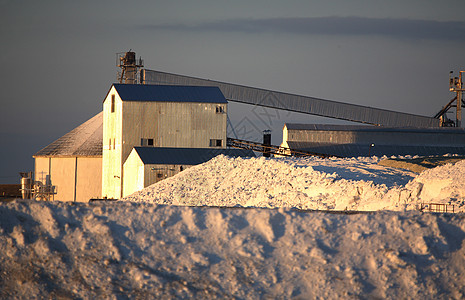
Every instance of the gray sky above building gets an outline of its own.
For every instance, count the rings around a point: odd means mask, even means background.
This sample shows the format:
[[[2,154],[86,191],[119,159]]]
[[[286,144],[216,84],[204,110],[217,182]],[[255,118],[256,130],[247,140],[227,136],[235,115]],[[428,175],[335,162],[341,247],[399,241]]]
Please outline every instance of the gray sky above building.
[[[15,183],[19,181],[18,171],[33,170],[33,154],[101,111],[103,98],[116,78],[115,53],[131,49],[144,59],[146,68],[339,101],[423,115],[432,116],[454,96],[448,89],[448,71],[465,70],[465,4],[464,0],[338,1],[68,1],[18,1],[0,0],[1,115],[0,120],[0,183]],[[233,126],[258,132],[269,127],[273,130],[273,144],[279,144],[283,122],[308,123],[330,123],[334,120],[249,107],[245,105],[230,104],[230,116]]]

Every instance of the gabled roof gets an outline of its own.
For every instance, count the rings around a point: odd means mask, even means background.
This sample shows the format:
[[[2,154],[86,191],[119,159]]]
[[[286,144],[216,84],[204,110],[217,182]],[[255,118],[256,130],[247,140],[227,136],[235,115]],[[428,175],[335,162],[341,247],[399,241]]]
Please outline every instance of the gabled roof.
[[[42,156],[102,156],[103,124],[103,112],[100,113],[55,141],[33,155],[33,157]]]
[[[224,155],[234,157],[255,157],[253,151],[241,149],[229,149],[207,148],[180,148],[158,147],[134,147],[135,150],[144,164],[149,164],[188,165],[195,165],[203,163],[219,155]]]
[[[227,103],[227,101],[218,87],[208,86],[189,86],[167,85],[153,85],[131,84],[115,84],[113,85],[123,101],[139,101],[146,102],[144,101],[183,102],[216,103]]]

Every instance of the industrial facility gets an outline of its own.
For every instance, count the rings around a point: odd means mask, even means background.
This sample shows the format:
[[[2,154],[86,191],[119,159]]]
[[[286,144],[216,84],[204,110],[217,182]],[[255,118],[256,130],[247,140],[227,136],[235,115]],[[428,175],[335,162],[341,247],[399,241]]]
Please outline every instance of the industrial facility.
[[[465,133],[463,128],[454,128],[443,127],[429,128],[407,127],[381,127],[357,125],[299,124],[285,123],[283,130],[283,138],[282,147],[318,153],[324,153],[329,156],[346,157],[409,155],[428,156],[435,155],[456,154],[465,155]]]
[[[117,83],[112,84],[103,101],[103,111],[38,152],[34,155],[35,163],[34,180],[25,175],[22,189],[31,197],[49,200],[54,199],[65,201],[85,202],[93,198],[118,199],[219,155],[249,157],[260,151],[264,156],[279,155],[308,155],[348,157],[378,155],[423,155],[465,154],[465,130],[461,128],[462,86],[462,73],[450,80],[451,90],[457,94],[436,116],[428,117],[309,97],[144,69],[142,59],[136,59],[135,52],[117,53],[117,65],[120,69]],[[227,136],[228,102],[235,102],[333,118],[366,124],[349,126],[285,123],[283,130],[283,140],[280,146],[272,146],[268,134],[264,134],[264,143],[238,140]],[[448,110],[455,107],[457,111],[456,123],[445,117]]]

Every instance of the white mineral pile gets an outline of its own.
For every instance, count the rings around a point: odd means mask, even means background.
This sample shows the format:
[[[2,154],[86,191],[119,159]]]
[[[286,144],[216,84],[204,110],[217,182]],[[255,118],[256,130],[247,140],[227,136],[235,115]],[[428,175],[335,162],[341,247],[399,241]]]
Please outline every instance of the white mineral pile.
[[[463,299],[465,295],[465,223],[463,214],[434,214],[415,212],[385,212],[346,214],[335,214],[281,209],[185,207],[123,202],[69,204],[57,202],[18,201],[0,204],[0,298],[7,299],[291,299]]]
[[[455,211],[465,211],[465,188],[462,182],[465,171],[465,160],[454,164],[449,164],[424,171],[419,174],[406,170],[392,168],[378,165],[379,159],[375,157],[346,159],[340,158],[325,159],[317,158],[275,158],[271,159],[261,158],[233,158],[219,156],[206,163],[190,168],[172,177],[146,188],[123,199],[129,201],[191,206],[249,207],[290,208],[321,210],[359,210],[363,211],[386,210],[414,210],[422,203],[441,203],[450,205],[449,209],[454,206]]]

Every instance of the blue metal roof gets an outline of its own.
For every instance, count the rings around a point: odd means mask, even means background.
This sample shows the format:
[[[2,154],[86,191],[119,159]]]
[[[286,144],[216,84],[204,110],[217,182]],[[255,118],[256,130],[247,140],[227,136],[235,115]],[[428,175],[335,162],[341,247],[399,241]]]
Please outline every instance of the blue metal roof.
[[[224,155],[234,157],[255,157],[255,156],[252,150],[237,149],[201,148],[180,148],[158,147],[134,147],[135,150],[144,164],[157,164],[162,165],[166,164],[171,165],[195,165],[203,163],[219,155]]]
[[[113,84],[120,97],[123,101],[152,101],[175,102],[188,102],[211,103],[227,103],[227,101],[218,87],[208,86],[185,86],[163,85],[152,85],[130,84],[117,84]]]

